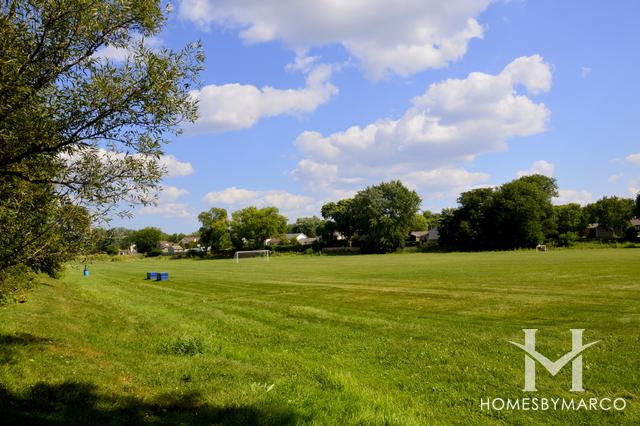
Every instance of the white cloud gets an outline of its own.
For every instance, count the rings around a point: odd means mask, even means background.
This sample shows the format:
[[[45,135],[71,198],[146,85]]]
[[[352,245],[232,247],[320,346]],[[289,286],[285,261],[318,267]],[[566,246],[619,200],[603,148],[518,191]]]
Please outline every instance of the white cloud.
[[[475,172],[469,172],[463,169],[447,168],[440,168],[427,171],[418,171],[412,172],[404,176],[401,180],[410,186],[423,190],[434,191],[440,191],[450,189],[454,195],[467,190],[488,181],[490,177],[487,173]]]
[[[105,59],[116,63],[123,62],[131,55],[134,45],[142,42],[145,46],[145,47],[154,49],[160,47],[163,43],[161,39],[153,36],[148,38],[134,37],[131,41],[131,46],[127,47],[117,47],[112,45],[108,45],[98,50],[93,56],[94,58]]]
[[[139,209],[138,213],[142,215],[158,215],[169,218],[173,218],[190,217],[194,215],[187,204],[179,203],[162,203],[156,206],[146,206]]]
[[[193,216],[192,211],[186,203],[175,203],[179,198],[189,193],[189,191],[185,189],[172,186],[166,186],[161,189],[157,202],[153,205],[141,207],[138,212],[143,215],[159,215],[165,217],[189,217]]]
[[[484,177],[457,169],[456,164],[472,161],[479,154],[506,150],[508,139],[536,134],[545,131],[550,112],[544,104],[535,102],[517,90],[538,93],[549,90],[551,83],[551,70],[539,55],[517,58],[497,75],[474,72],[465,79],[451,79],[431,85],[424,94],[413,99],[413,105],[398,119],[384,118],[362,127],[356,126],[326,136],[314,131],[302,132],[295,141],[304,158],[291,173],[293,177],[317,187],[315,175],[324,177],[323,183],[342,189],[350,182],[374,181],[405,176],[415,178],[421,173],[434,180],[438,175],[482,181]],[[548,172],[550,163],[537,164]],[[450,186],[457,187],[452,179]]]
[[[188,194],[190,192],[187,190],[182,188],[178,188],[174,186],[168,186],[162,188],[160,192],[159,197],[160,202],[173,202],[184,195]]]
[[[555,173],[555,165],[544,160],[539,160],[534,162],[529,170],[525,171],[518,171],[516,176],[520,177],[529,175],[538,174],[550,177],[553,177]]]
[[[211,24],[238,30],[240,38],[247,43],[257,43],[281,40],[290,48],[299,51],[335,43],[339,44],[360,61],[368,75],[375,79],[390,73],[406,76],[431,68],[441,68],[461,58],[466,52],[470,41],[475,38],[482,38],[484,30],[475,18],[489,6],[491,0],[407,0],[400,2],[387,0],[349,1],[324,0],[289,2],[270,0],[247,0],[240,2],[232,0],[182,0],[179,13],[181,18],[196,23],[206,30]]]
[[[316,65],[308,74],[306,81],[306,87],[299,89],[277,89],[267,86],[260,89],[252,85],[231,84],[217,85],[208,85],[199,90],[191,91],[192,96],[198,100],[200,117],[196,123],[187,127],[187,131],[200,133],[207,132],[221,132],[252,127],[262,118],[275,116],[283,114],[296,115],[313,111],[320,105],[327,102],[334,95],[338,93],[338,89],[329,82],[332,72],[332,66],[324,64]]]
[[[630,155],[625,158],[626,161],[633,164],[640,165],[640,153],[636,153]]]
[[[592,68],[583,66],[581,68],[581,77],[584,78],[588,77],[592,70]]]
[[[623,173],[618,173],[620,174],[616,174],[609,176],[608,181],[612,183],[619,181],[620,179],[623,175]]]
[[[558,191],[560,195],[552,200],[554,204],[558,205],[562,205],[570,203],[577,203],[581,205],[585,205],[591,203],[593,199],[593,196],[591,192],[584,190],[562,190],[562,189]]]
[[[203,198],[203,202],[210,206],[224,205],[234,210],[250,206],[263,207],[274,206],[278,208],[280,212],[290,219],[312,214],[316,214],[319,209],[318,203],[313,199],[309,197],[301,195],[293,194],[283,190],[251,190],[234,187],[230,187],[220,191],[207,193]]]
[[[179,161],[175,156],[171,155],[162,155],[160,158],[160,164],[166,171],[168,177],[178,177],[190,175],[194,173],[195,171],[191,163]]]

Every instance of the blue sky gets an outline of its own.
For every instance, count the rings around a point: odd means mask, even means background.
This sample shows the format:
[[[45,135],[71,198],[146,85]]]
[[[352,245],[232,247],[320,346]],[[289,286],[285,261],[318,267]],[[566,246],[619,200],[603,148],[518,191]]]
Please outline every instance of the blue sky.
[[[421,194],[424,209],[434,210],[454,206],[459,192],[475,187],[500,184],[526,173],[538,172],[557,178],[562,194],[556,202],[592,202],[604,195],[633,196],[640,188],[640,86],[637,82],[640,38],[640,1],[556,1],[422,0],[399,2],[375,0],[286,2],[271,0],[182,0],[174,4],[166,29],[149,43],[178,49],[188,42],[201,39],[207,56],[201,88],[192,94],[200,101],[200,120],[166,146],[165,164],[169,172],[158,205],[136,209],[134,219],[114,219],[109,225],[131,227],[158,226],[167,232],[192,232],[198,229],[197,213],[214,206],[234,211],[249,205],[276,205],[289,219],[316,214],[324,202],[343,198],[368,185],[397,178]],[[112,49],[102,53],[116,60],[121,53]]]

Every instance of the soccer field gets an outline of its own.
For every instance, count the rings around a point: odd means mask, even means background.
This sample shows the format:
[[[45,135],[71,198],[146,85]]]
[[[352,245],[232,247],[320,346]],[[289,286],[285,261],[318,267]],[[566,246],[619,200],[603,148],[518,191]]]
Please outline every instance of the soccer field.
[[[88,424],[374,424],[640,424],[640,249],[602,249],[553,251],[548,253],[520,252],[338,256],[296,256],[243,260],[187,260],[151,259],[90,263],[90,277],[83,277],[81,264],[71,265],[60,280],[48,279],[29,294],[27,303],[0,307],[0,423]],[[525,352],[507,341],[524,343],[524,329],[537,328],[536,350],[553,361],[571,350],[571,329],[584,329],[584,342],[601,341],[582,352],[584,392],[572,392],[572,363],[567,364],[554,378],[537,363],[537,392],[523,392]],[[482,399],[554,398],[558,399],[624,398],[625,410],[501,410],[481,408]],[[169,282],[145,281],[147,271],[169,271]]]

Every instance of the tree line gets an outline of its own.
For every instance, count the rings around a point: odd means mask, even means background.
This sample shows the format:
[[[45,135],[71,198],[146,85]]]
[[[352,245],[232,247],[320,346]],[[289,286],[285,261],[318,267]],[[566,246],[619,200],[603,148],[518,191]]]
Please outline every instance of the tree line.
[[[605,197],[583,207],[578,204],[553,205],[551,200],[559,194],[555,179],[539,175],[522,177],[497,187],[473,189],[462,193],[457,199],[458,207],[444,209],[439,213],[418,210],[422,200],[417,194],[398,181],[385,182],[365,188],[352,197],[324,204],[321,209],[321,217],[301,217],[291,224],[274,206],[259,208],[252,205],[229,214],[225,208],[214,207],[199,214],[200,228],[191,235],[198,235],[200,245],[216,255],[238,250],[263,249],[268,238],[278,237],[281,245],[294,245],[298,242],[284,239],[285,233],[301,233],[317,239],[312,248],[341,245],[358,248],[364,253],[388,253],[404,247],[411,231],[424,231],[435,228],[439,230],[439,249],[471,251],[531,248],[542,243],[564,246],[572,245],[581,237],[588,237],[589,225],[597,223],[599,229],[607,230],[610,237],[624,238],[630,241],[637,240],[638,230],[629,223],[633,217],[640,217],[640,194],[635,200],[617,197]],[[159,254],[158,243],[163,240],[177,244],[186,234],[166,234],[157,228],[149,227],[137,231],[118,228],[107,230],[98,228],[92,231],[92,251],[114,253],[135,243],[139,253]]]

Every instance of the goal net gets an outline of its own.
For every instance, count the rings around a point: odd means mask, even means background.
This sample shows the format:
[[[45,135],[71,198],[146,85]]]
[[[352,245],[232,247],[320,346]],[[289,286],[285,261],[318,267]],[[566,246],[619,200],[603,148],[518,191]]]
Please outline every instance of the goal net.
[[[236,251],[234,255],[234,263],[238,263],[241,258],[256,258],[258,257],[268,261],[269,257],[270,250],[248,250],[246,251]]]

